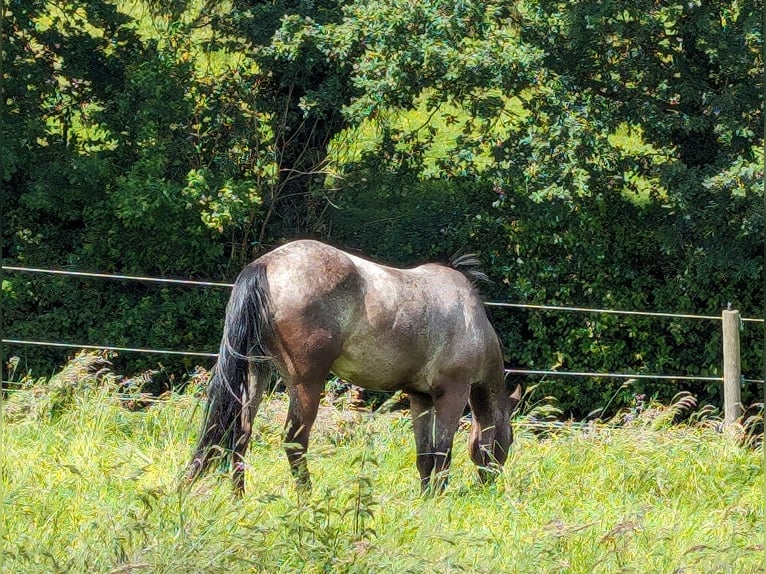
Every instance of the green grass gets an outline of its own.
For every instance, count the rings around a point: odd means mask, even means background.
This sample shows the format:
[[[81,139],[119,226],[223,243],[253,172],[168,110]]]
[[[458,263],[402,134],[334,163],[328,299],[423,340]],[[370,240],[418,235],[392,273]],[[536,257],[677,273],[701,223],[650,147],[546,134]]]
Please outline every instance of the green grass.
[[[260,411],[248,463],[246,497],[234,500],[226,476],[214,475],[184,493],[175,487],[192,448],[201,412],[197,397],[176,394],[141,411],[129,411],[115,394],[113,377],[87,374],[81,369],[17,393],[5,406],[3,474],[3,573],[92,572],[96,573],[293,572],[568,572],[577,573],[648,572],[760,572],[763,549],[763,496],[762,449],[747,448],[708,425],[657,425],[659,408],[623,428],[562,426],[544,435],[532,433],[525,416],[516,421],[516,443],[504,473],[493,486],[480,487],[466,452],[466,430],[459,431],[450,485],[443,496],[420,498],[410,423],[402,412],[376,415],[351,414],[326,405],[321,412],[309,460],[315,483],[311,498],[299,504],[279,442],[285,402],[280,394],[267,400]]]

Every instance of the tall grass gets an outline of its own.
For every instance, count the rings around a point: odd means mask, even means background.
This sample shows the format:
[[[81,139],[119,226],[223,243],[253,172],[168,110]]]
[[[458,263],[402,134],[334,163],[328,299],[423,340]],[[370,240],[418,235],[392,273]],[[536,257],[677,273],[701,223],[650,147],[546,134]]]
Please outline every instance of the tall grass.
[[[177,490],[177,480],[190,454],[199,423],[199,400],[192,394],[174,395],[141,411],[127,410],[116,392],[118,380],[85,370],[80,380],[68,379],[73,390],[59,407],[45,411],[19,408],[32,395],[39,401],[47,386],[55,390],[61,378],[17,391],[5,408],[11,414],[4,427],[3,500],[4,573],[95,572],[100,573],[293,572],[595,572],[760,572],[762,564],[763,498],[762,447],[749,448],[709,425],[657,425],[658,406],[651,417],[641,413],[624,427],[560,425],[542,435],[532,431],[524,417],[516,421],[517,439],[503,475],[491,486],[479,486],[465,449],[466,431],[458,433],[451,482],[443,496],[420,498],[410,423],[403,413],[354,414],[323,406],[309,456],[315,487],[309,500],[298,501],[279,442],[286,401],[278,394],[263,404],[248,460],[248,494],[241,500],[233,499],[226,477],[216,474],[189,491]]]

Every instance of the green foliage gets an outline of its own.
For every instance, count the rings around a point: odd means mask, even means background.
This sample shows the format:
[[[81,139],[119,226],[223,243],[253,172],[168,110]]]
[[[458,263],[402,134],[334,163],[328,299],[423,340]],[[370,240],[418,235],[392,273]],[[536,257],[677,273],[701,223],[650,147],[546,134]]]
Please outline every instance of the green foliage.
[[[3,123],[4,262],[134,274],[231,279],[244,263],[284,239],[313,235],[397,264],[444,258],[459,250],[479,251],[494,283],[486,288],[487,299],[717,315],[730,302],[749,317],[762,309],[763,225],[762,55],[761,2],[548,1],[496,2],[317,1],[257,3],[178,0],[173,2],[10,2],[4,22],[5,58],[15,71],[3,84],[6,112]],[[226,292],[156,287],[9,274],[3,283],[4,332],[15,337],[171,349],[213,350],[219,336]],[[720,375],[720,341],[717,328],[705,322],[515,311],[493,313],[512,366],[646,373]],[[641,382],[620,391],[621,381],[544,380],[564,413],[582,417],[617,393],[615,408],[640,392],[667,398],[684,388],[718,404],[719,384],[673,386]],[[754,379],[762,369],[758,327],[748,323],[743,332],[743,368]],[[47,375],[64,354],[47,349],[24,353],[27,367]],[[193,364],[165,359],[169,375],[178,376]],[[151,358],[129,360],[136,371],[158,361]],[[757,385],[747,386],[745,399],[759,394]]]
[[[370,95],[394,93],[408,99],[389,102],[407,108],[424,88],[433,93],[431,113],[415,131],[380,116],[383,138],[375,142],[374,154],[390,170],[432,177],[425,157],[446,128],[435,119],[441,101],[459,102],[465,136],[438,161],[448,185],[460,189],[472,181],[476,200],[466,204],[473,223],[464,243],[479,248],[496,283],[488,298],[537,303],[718,315],[729,301],[747,316],[758,316],[761,310],[763,165],[759,120],[760,101],[752,79],[762,70],[759,3],[738,4],[735,10],[724,4],[657,5],[648,3],[528,2],[507,15],[517,73],[511,75],[497,58],[488,54],[479,77],[461,69],[461,51],[469,42],[454,42],[448,65],[435,64],[438,78],[448,69],[458,71],[461,81],[433,89],[430,63],[445,61],[421,56],[444,37],[439,3],[404,10],[390,25],[402,25],[396,38],[365,73],[397,87],[398,72],[417,69],[424,80],[405,79],[415,93],[375,83]],[[512,365],[590,371],[720,375],[720,336],[710,323],[522,312],[494,313]],[[620,383],[565,379],[547,382],[566,412],[582,417],[613,394]],[[669,398],[680,388],[693,388],[708,400],[718,401],[719,385],[679,387],[640,382],[631,390]],[[749,329],[743,346],[745,371],[753,376],[762,371],[758,329]],[[493,89],[520,98],[523,108],[500,127],[502,105],[492,105]],[[492,26],[462,29],[461,38],[472,38],[471,50],[493,35]],[[495,163],[482,162],[489,144]],[[759,395],[755,384],[746,390],[746,397]],[[449,214],[454,203],[446,200],[441,210]],[[406,29],[417,41],[402,41]],[[470,77],[471,91],[459,83]]]
[[[427,89],[432,107],[443,101],[478,102],[485,87],[501,88],[505,94],[516,94],[529,83],[542,52],[533,47],[516,42],[516,27],[509,17],[508,9],[502,3],[469,1],[458,4],[437,1],[421,3],[399,2],[366,2],[349,5],[345,25],[355,27],[364,50],[354,71],[354,83],[363,89],[350,108],[351,117],[366,117],[378,114],[387,107],[408,108]],[[477,105],[478,110],[492,110]]]
[[[400,265],[410,265],[427,261],[448,261],[450,257],[465,248],[465,239],[472,227],[469,214],[477,209],[480,199],[476,197],[474,186],[436,181],[421,181],[409,174],[379,173],[374,163],[368,170],[355,172],[346,179],[344,198],[339,202],[337,212],[331,215],[332,237],[341,244],[357,249],[368,256]]]
[[[4,122],[5,140],[19,144],[18,162],[6,163],[6,209],[4,254],[25,265],[135,274],[216,277],[224,270],[223,247],[204,226],[199,212],[189,208],[182,192],[189,167],[185,159],[192,152],[185,129],[192,106],[185,93],[192,79],[191,65],[176,61],[171,51],[135,35],[130,20],[106,5],[72,3],[56,8],[41,2],[26,6],[14,4],[4,26],[19,30],[8,50],[26,65],[25,82],[40,88],[26,93],[12,81],[7,102],[10,117],[25,116],[24,126]],[[4,334],[27,339],[165,348],[210,348],[211,334],[218,331],[224,297],[186,290],[149,290],[133,285],[14,275],[7,279],[14,298],[5,303]],[[28,367],[45,374],[66,355],[59,351],[46,350],[29,356]],[[146,359],[135,361],[138,368],[155,364]],[[12,129],[22,137],[8,137]]]

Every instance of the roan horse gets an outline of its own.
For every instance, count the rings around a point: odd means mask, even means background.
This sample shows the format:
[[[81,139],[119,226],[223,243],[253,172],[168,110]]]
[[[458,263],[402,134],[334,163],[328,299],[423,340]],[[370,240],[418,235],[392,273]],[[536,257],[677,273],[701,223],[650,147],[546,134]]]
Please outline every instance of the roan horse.
[[[218,458],[233,460],[232,474],[236,493],[244,492],[244,457],[251,435],[252,423],[273,367],[283,379],[290,395],[284,444],[292,474],[301,488],[311,486],[305,454],[328,373],[370,390],[388,391],[405,390],[409,396],[416,443],[417,463],[423,491],[443,488],[450,463],[453,439],[467,402],[473,413],[468,449],[483,481],[491,478],[505,462],[512,439],[509,417],[519,398],[518,388],[512,395],[506,391],[501,346],[471,279],[482,276],[475,259],[467,255],[452,261],[451,266],[427,264],[407,270],[380,265],[316,241],[298,240],[281,246],[250,263],[238,276],[228,303],[218,359],[208,388],[208,402],[198,444],[187,472],[187,482],[192,482]]]

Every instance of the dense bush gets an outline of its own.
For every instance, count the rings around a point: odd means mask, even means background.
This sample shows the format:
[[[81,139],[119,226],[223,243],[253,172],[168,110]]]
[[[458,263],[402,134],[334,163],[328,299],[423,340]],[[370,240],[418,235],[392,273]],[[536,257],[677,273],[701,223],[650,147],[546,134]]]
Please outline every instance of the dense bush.
[[[576,2],[464,2],[275,3],[265,7],[235,0],[227,10],[198,1],[112,3],[72,0],[63,3],[11,2],[3,22],[6,58],[15,71],[4,83],[2,261],[7,264],[230,281],[245,262],[285,239],[311,235],[398,265],[447,258],[458,250],[478,251],[493,282],[482,289],[493,300],[717,315],[730,302],[747,316],[759,316],[762,308],[763,169],[762,100],[755,79],[762,74],[761,2],[722,3]],[[204,351],[217,348],[226,291],[5,273],[2,284],[4,337]],[[494,309],[493,314],[512,366],[551,369],[720,376],[720,335],[714,322]],[[621,382],[548,378],[543,386],[567,412],[581,417],[619,394],[617,404],[640,392],[668,398],[684,387],[718,404],[719,385],[636,382],[620,391]],[[143,370],[161,361],[169,378],[157,387],[176,384],[196,360],[122,355],[119,371]],[[748,323],[743,333],[743,365],[746,376],[758,379],[762,366],[759,325]],[[35,372],[49,375],[70,351],[13,348]],[[761,394],[753,383],[746,388],[746,402]]]

